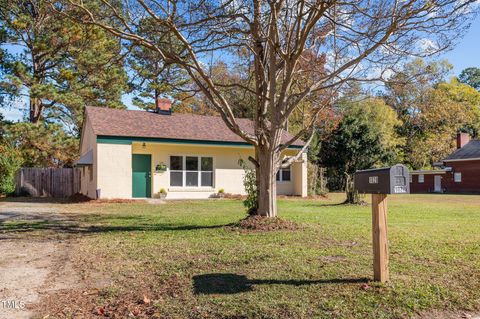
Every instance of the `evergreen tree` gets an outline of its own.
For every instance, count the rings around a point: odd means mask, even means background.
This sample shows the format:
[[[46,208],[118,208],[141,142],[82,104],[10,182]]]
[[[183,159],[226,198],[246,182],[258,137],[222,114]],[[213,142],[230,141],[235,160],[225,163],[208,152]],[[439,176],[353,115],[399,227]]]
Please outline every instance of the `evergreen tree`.
[[[79,131],[85,105],[92,105],[112,107],[122,107],[121,96],[126,88],[126,74],[123,70],[120,41],[98,27],[75,24],[70,20],[54,14],[46,0],[0,0],[0,28],[2,36],[1,69],[0,87],[4,98],[4,105],[11,105],[27,100],[29,113],[28,119],[32,123],[38,123],[42,120],[60,120],[75,132]]]
[[[20,153],[13,143],[6,138],[6,132],[7,126],[11,124],[10,122],[4,120],[3,116],[0,112],[0,194],[7,194],[12,193],[15,189],[14,177],[18,169],[20,168],[22,161]]]
[[[465,69],[460,73],[459,77],[459,81],[462,83],[469,85],[479,91],[480,91],[480,68],[474,67],[470,67]]]
[[[320,163],[327,168],[329,177],[328,188],[334,190],[345,189],[347,194],[347,202],[352,203],[358,202],[358,197],[353,190],[353,174],[357,170],[372,168],[375,165],[388,162],[390,153],[382,146],[380,132],[372,127],[367,116],[362,116],[347,114],[342,120],[336,129],[322,142],[320,154]]]
[[[180,102],[188,97],[183,88],[189,83],[186,72],[174,64],[166,63],[164,59],[156,52],[141,46],[136,45],[132,45],[129,58],[129,66],[132,70],[133,75],[130,83],[135,95],[132,101],[134,105],[142,109],[153,110],[156,108],[156,102],[160,98],[170,98],[178,102]],[[151,35],[159,45],[169,50],[181,50],[181,46],[175,41],[173,37],[166,32],[165,33],[154,29],[159,27],[150,19],[145,19],[140,23],[139,32],[143,35]]]
[[[21,166],[21,158],[18,150],[10,143],[6,140],[2,139],[0,141],[0,194],[9,194],[15,191],[15,183],[14,181],[16,173]]]
[[[21,159],[21,165],[25,167],[57,167],[72,166],[74,161],[78,158],[79,139],[66,133],[60,124],[43,122],[38,122],[37,124],[21,122],[22,123],[12,123],[5,126],[4,139],[7,145],[14,146],[19,158]]]

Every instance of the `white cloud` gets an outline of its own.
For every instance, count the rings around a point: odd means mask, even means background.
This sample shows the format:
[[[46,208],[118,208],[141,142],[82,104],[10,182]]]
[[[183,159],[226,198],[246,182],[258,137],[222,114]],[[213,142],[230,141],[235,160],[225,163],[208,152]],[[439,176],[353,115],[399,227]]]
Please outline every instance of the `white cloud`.
[[[418,48],[421,49],[424,53],[428,54],[435,53],[439,48],[437,44],[433,41],[432,40],[427,38],[423,38],[418,40],[417,43]]]

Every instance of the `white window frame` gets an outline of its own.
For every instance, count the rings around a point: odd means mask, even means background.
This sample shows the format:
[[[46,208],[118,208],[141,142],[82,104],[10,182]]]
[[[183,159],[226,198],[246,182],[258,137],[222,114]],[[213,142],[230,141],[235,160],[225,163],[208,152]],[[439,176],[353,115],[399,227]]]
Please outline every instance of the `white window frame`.
[[[424,183],[424,174],[419,174],[418,177],[418,183]]]
[[[168,158],[169,164],[169,187],[172,188],[214,188],[215,181],[214,174],[215,160],[213,156],[205,155],[183,155],[171,154]],[[182,173],[182,186],[171,186],[171,172],[177,172]],[[198,173],[197,186],[186,186],[186,177],[188,172]],[[182,157],[182,164],[183,170],[171,170],[171,157]],[[202,172],[208,173],[212,173],[212,186],[201,186],[201,178]],[[186,170],[186,157],[197,157],[197,170]],[[201,158],[212,158],[212,171],[201,171]]]
[[[455,172],[454,175],[454,182],[457,183],[458,183],[462,182],[462,173],[460,172]]]
[[[280,182],[284,183],[288,183],[292,181],[292,170],[291,165],[287,168],[289,169],[284,168],[280,168],[277,173],[278,175],[279,173],[279,179],[277,180],[276,176],[275,178],[277,183]],[[283,171],[285,170],[289,170],[290,172],[290,179],[288,180],[283,180]]]

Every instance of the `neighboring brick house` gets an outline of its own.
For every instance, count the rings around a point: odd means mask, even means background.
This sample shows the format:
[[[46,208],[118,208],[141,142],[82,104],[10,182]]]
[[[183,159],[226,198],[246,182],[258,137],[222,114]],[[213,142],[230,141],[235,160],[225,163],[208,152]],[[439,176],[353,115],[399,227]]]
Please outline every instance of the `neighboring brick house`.
[[[410,179],[411,184],[411,193],[441,192],[452,193],[480,193],[480,140],[470,140],[469,134],[461,133],[457,137],[457,150],[442,161],[440,169],[412,171]]]

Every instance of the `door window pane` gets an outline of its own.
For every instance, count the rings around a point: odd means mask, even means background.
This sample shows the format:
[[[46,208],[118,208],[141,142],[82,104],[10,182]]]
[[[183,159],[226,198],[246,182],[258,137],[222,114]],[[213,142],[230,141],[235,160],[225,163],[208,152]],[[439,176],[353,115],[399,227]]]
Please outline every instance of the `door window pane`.
[[[290,173],[290,168],[286,168],[288,169],[282,169],[282,181],[290,181],[291,176]]]
[[[183,186],[183,172],[170,172],[170,186]]]
[[[186,170],[190,171],[192,170],[197,171],[198,169],[198,157],[186,157]]]
[[[201,172],[201,186],[213,186],[213,172]]]
[[[213,171],[213,158],[209,157],[202,157],[201,160],[201,170],[204,171]]]
[[[189,187],[194,186],[198,186],[198,172],[186,172],[186,186]]]
[[[183,170],[183,160],[182,156],[171,156],[170,159],[170,170]]]

